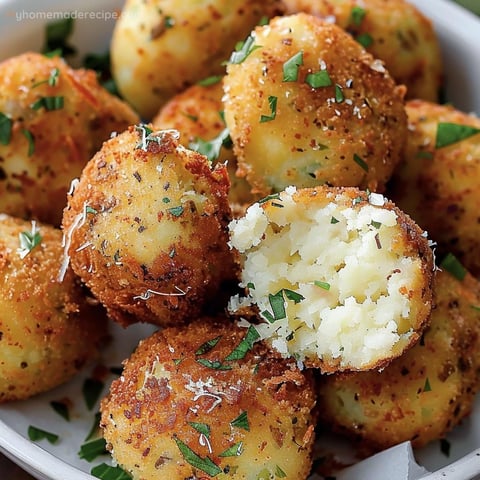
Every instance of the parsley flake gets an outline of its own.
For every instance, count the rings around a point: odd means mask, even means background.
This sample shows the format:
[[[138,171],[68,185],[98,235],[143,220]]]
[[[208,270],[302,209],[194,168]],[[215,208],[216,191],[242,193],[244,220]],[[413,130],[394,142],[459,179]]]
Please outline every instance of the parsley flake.
[[[250,325],[245,336],[237,346],[225,359],[225,361],[229,361],[240,360],[244,358],[248,351],[249,351],[253,348],[253,344],[261,337],[258,332],[253,325]]]
[[[85,403],[88,409],[90,410],[94,407],[100,396],[104,387],[103,382],[92,378],[87,378],[84,382],[82,387],[82,391]]]
[[[299,68],[303,63],[303,51],[300,51],[294,55],[286,61],[283,65],[283,82],[294,82],[298,80],[298,76]]]
[[[343,102],[345,98],[344,96],[342,87],[338,84],[336,84],[335,87],[335,99],[336,103],[341,103]]]
[[[319,281],[315,280],[314,283],[314,285],[328,291],[329,289],[330,291],[331,285],[327,282]]]
[[[26,138],[28,142],[28,150],[27,155],[30,157],[35,151],[35,140],[34,135],[28,130],[23,128],[22,132],[23,134]]]
[[[46,97],[41,97],[29,106],[35,111],[43,108],[47,111],[52,111],[62,109],[64,106],[64,96],[44,96]]]
[[[315,89],[318,88],[332,86],[332,81],[327,70],[321,70],[314,73],[310,73],[306,76],[305,81],[309,86]]]
[[[97,458],[97,457],[108,453],[106,449],[106,442],[104,438],[99,438],[92,441],[82,444],[78,453],[79,458],[90,462]]]
[[[130,480],[133,478],[127,473],[119,466],[113,467],[104,463],[102,463],[92,468],[90,473],[95,477],[104,480]]]
[[[209,360],[204,358],[200,358],[195,361],[203,366],[215,370],[223,371],[230,370],[233,368],[229,365],[223,363],[217,360]]]
[[[239,416],[234,419],[230,423],[231,426],[243,429],[247,431],[250,431],[250,426],[249,424],[247,411],[242,411]]]
[[[454,254],[448,253],[445,257],[440,264],[440,268],[445,270],[458,280],[461,281],[466,277],[467,271],[465,268],[455,256]]]
[[[69,411],[68,406],[65,402],[59,401],[51,401],[50,404],[53,410],[67,421],[71,420],[70,419],[70,415]]]
[[[423,388],[423,392],[429,392],[432,390],[428,376],[425,380],[425,383]]]
[[[197,85],[205,87],[213,85],[218,83],[222,80],[223,76],[221,75],[213,75],[215,76],[210,76],[197,82]]]
[[[480,133],[480,129],[472,126],[458,124],[445,122],[442,122],[437,125],[436,140],[435,145],[436,149],[445,147],[463,140],[479,133]]]
[[[277,106],[277,102],[278,98],[275,96],[269,96],[268,99],[269,106],[271,113],[270,115],[261,115],[260,119],[260,123],[263,123],[271,121],[275,119],[276,117]]]
[[[197,454],[174,434],[174,439],[185,461],[191,465],[195,468],[202,471],[208,475],[212,477],[216,476],[224,471],[217,465],[208,457],[202,458]]]
[[[332,215],[330,223],[332,224],[336,224],[339,223],[339,220],[333,216]]]
[[[0,113],[0,144],[4,145],[8,145],[10,141],[11,137],[12,125],[13,123],[11,119],[5,114],[1,112]]]
[[[355,38],[356,41],[365,48],[367,48],[373,44],[373,38],[370,34],[365,32],[358,35]]]
[[[192,422],[188,422],[188,424],[198,432],[203,435],[208,439],[210,438],[210,426],[204,423]]]
[[[30,232],[28,231],[20,232],[19,239],[20,247],[16,250],[22,260],[36,247],[41,244],[42,238],[39,230],[36,226],[36,222],[32,220],[32,228]]]
[[[255,40],[253,36],[249,35],[243,42],[239,42],[236,46],[234,51],[231,55],[229,61],[230,64],[239,64],[243,62],[253,51],[262,47],[255,44]]]
[[[227,148],[231,148],[232,142],[230,135],[229,129],[225,128],[214,138],[210,140],[205,140],[198,138],[193,142],[189,142],[189,148],[207,157],[209,161],[214,162],[219,158],[221,149],[223,147]]]
[[[195,355],[202,355],[208,352],[214,348],[222,337],[223,336],[219,336],[217,337],[207,341],[200,346],[195,353]]]
[[[353,159],[365,172],[368,172],[369,170],[368,164],[357,154],[355,153],[354,152]]]
[[[280,478],[286,478],[287,476],[285,472],[277,465],[276,464],[275,477]]]
[[[68,39],[73,32],[74,26],[74,18],[68,17],[61,20],[53,22],[47,24],[45,33],[46,37],[44,46],[42,52],[46,54],[53,53],[56,55],[64,56],[76,53],[76,49],[67,43]]]
[[[28,438],[32,441],[39,441],[45,439],[50,443],[54,444],[58,441],[59,437],[58,435],[30,425],[28,428]]]
[[[184,208],[182,205],[178,205],[180,206],[177,206],[167,209],[167,213],[168,212],[175,217],[179,217],[183,214],[184,210]]]
[[[219,454],[219,457],[229,457],[240,456],[243,452],[243,442],[238,442]]]
[[[350,15],[350,19],[349,23],[352,24],[356,26],[360,26],[366,14],[367,13],[365,9],[361,7],[356,5],[357,6],[353,6]]]

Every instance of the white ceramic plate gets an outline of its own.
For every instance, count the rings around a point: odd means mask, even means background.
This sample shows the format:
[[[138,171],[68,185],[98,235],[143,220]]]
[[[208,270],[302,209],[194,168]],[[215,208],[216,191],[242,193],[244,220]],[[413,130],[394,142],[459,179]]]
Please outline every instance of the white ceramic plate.
[[[110,461],[108,457],[99,458],[92,464],[80,459],[77,453],[93,423],[95,410],[88,410],[85,406],[81,394],[83,382],[91,373],[91,369],[86,369],[82,374],[66,385],[45,394],[26,401],[0,406],[0,449],[8,456],[37,478],[41,480],[90,480],[94,478],[89,473],[93,465]],[[114,20],[123,4],[123,0],[71,0],[67,2],[60,0],[0,0],[0,60],[30,49],[39,50],[43,43],[44,27],[47,21],[60,12],[71,12],[90,17],[76,20],[74,34],[71,41],[79,50],[80,56],[89,52],[104,52],[107,48]],[[458,109],[480,113],[480,19],[447,0],[410,0],[433,20],[442,44],[446,73],[447,97]],[[448,438],[451,448],[449,457],[442,453],[438,441],[416,452],[415,456],[418,462],[434,473],[430,478],[447,478],[453,480],[466,480],[480,474],[480,437],[480,395],[471,417],[453,431]],[[152,327],[138,325],[125,330],[112,325],[113,342],[104,355],[103,363],[107,366],[119,366],[122,360],[129,355],[140,339],[151,333]],[[58,434],[61,440],[54,446],[45,441],[33,443],[28,440],[27,431],[30,425]],[[50,402],[67,398],[74,401],[69,423],[51,409]]]

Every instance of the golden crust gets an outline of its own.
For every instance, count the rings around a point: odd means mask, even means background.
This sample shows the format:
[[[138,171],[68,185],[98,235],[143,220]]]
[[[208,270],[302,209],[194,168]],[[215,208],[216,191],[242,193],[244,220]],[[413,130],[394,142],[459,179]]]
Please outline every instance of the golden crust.
[[[214,466],[215,478],[255,478],[262,473],[268,478],[281,470],[287,478],[307,479],[311,465],[311,450],[314,438],[313,434],[315,397],[311,373],[299,371],[294,360],[284,360],[261,343],[255,343],[242,359],[229,361],[224,359],[244,340],[247,330],[224,319],[201,318],[186,327],[168,328],[158,332],[142,342],[132,356],[125,362],[122,377],[113,382],[109,395],[101,403],[102,418],[101,423],[108,446],[117,462],[137,480],[160,477],[174,480],[194,477],[213,478],[200,468],[195,468],[176,442],[182,442],[200,457],[209,458]],[[243,421],[233,422],[243,414]],[[235,453],[222,453],[231,450],[233,445]]]
[[[359,441],[364,454],[370,454],[410,439],[414,447],[421,447],[432,441],[443,437],[470,413],[480,380],[478,353],[480,338],[479,316],[480,294],[480,283],[469,274],[461,282],[446,272],[437,272],[435,279],[436,306],[432,313],[431,324],[418,344],[380,372],[374,371],[321,377],[319,384],[319,408],[322,423]]]
[[[239,164],[238,174],[246,176],[254,191],[264,195],[282,190],[288,186],[311,187],[322,184],[337,186],[358,186],[375,191],[382,191],[395,166],[400,160],[406,135],[406,116],[403,101],[404,87],[397,87],[380,61],[376,60],[339,27],[306,14],[273,18],[269,25],[255,28],[254,34],[256,46],[242,63],[228,65],[224,81],[225,95],[225,116]],[[283,81],[283,65],[303,51],[303,63],[298,69],[298,79],[294,81]],[[307,83],[308,75],[318,74],[322,69],[328,73],[332,85],[313,88]],[[274,109],[270,102],[276,102]]]
[[[241,41],[262,18],[281,12],[279,0],[213,0],[206,2],[188,2],[176,0],[159,0],[155,1],[129,0],[124,5],[121,16],[115,26],[111,43],[112,71],[115,81],[123,97],[137,110],[144,120],[149,121],[170,98],[199,81],[212,75],[224,73],[222,62],[228,59],[237,42]]]
[[[467,114],[447,105],[440,105],[423,101],[409,101],[406,106],[409,122],[405,159],[397,169],[389,187],[389,194],[399,207],[411,215],[420,226],[429,232],[430,237],[438,243],[438,254],[440,258],[449,253],[454,253],[465,267],[475,276],[480,275],[480,252],[478,248],[478,240],[480,236],[480,196],[478,192],[478,179],[480,175],[480,135],[478,134],[441,148],[435,148],[438,125],[446,122],[480,129],[480,118]]]
[[[19,253],[19,235],[25,232],[32,233],[32,223],[1,214],[0,222],[0,402],[24,399],[53,388],[70,379],[87,363],[98,356],[100,347],[105,343],[107,332],[107,319],[104,309],[88,297],[71,270],[61,282],[57,281],[62,250],[61,242],[62,236],[60,231],[44,224],[35,224],[42,241],[22,259]]]
[[[133,127],[107,142],[86,166],[64,213],[63,227],[67,241],[66,255],[70,257],[72,267],[104,305],[113,319],[124,325],[138,321],[149,322],[161,325],[181,323],[207,307],[223,282],[235,276],[232,257],[227,245],[227,224],[231,216],[227,196],[229,182],[225,167],[218,164],[212,171],[206,158],[179,145],[174,131],[151,131],[149,126]]]
[[[12,120],[12,131],[9,143],[0,147],[0,211],[23,218],[34,218],[57,226],[61,223],[62,212],[66,202],[66,195],[72,179],[79,176],[85,164],[109,137],[112,131],[122,131],[130,125],[138,122],[138,117],[129,106],[100,86],[94,71],[70,68],[60,57],[51,58],[35,53],[26,53],[0,63],[0,111]],[[61,108],[49,110],[44,106],[31,107],[49,96],[64,99]],[[30,143],[28,135],[34,137]]]
[[[438,101],[441,88],[443,84],[443,68],[439,41],[431,21],[413,4],[403,0],[284,0],[287,14],[303,12],[333,21],[361,42],[374,57],[382,60],[396,83],[407,87],[406,98]],[[358,14],[355,18],[355,8]]]

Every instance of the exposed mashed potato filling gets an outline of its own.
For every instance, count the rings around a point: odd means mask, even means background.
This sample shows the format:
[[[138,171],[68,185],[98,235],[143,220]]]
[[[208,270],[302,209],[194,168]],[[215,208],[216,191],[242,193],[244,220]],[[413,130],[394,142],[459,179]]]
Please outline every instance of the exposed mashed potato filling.
[[[345,189],[323,187],[299,190],[289,186],[285,191],[251,206],[243,218],[230,222],[231,244],[240,254],[242,266],[241,286],[247,289],[247,298],[233,297],[230,304],[231,311],[241,311],[245,305],[255,306],[262,321],[256,327],[262,339],[270,339],[272,345],[285,356],[293,355],[326,371],[343,370],[360,370],[383,366],[417,340],[429,317],[431,306],[431,280],[433,260],[426,236],[409,218],[379,194],[369,194],[353,188]]]

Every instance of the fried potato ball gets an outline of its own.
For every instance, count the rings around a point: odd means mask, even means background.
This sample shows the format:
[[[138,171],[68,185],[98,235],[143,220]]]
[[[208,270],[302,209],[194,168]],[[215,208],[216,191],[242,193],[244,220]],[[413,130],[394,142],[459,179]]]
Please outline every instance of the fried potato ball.
[[[239,164],[239,174],[245,176],[254,189],[264,195],[282,190],[288,186],[310,187],[322,184],[367,187],[372,191],[382,191],[395,166],[400,159],[406,135],[406,116],[403,101],[404,88],[396,86],[381,62],[370,55],[341,28],[305,13],[275,18],[267,26],[257,27],[243,50],[246,57],[229,64],[224,81],[225,89],[224,106],[225,116]]]
[[[461,281],[445,271],[436,273],[434,285],[437,302],[432,313],[431,323],[419,343],[380,372],[374,371],[324,376],[318,386],[321,421],[352,438],[357,438],[366,453],[386,448],[410,439],[414,447],[421,447],[434,440],[441,438],[470,413],[475,395],[479,388],[480,375],[478,350],[480,345],[480,286],[477,280],[469,274]]]
[[[137,110],[144,120],[150,120],[166,101],[189,86],[211,75],[223,73],[224,69],[221,63],[227,59],[237,42],[241,41],[264,16],[271,16],[279,12],[280,0],[204,0],[192,2],[188,0],[127,0],[123,8],[122,13],[115,25],[111,43],[112,73],[119,90],[124,98]]]
[[[60,266],[62,233],[51,226],[35,222],[31,222],[0,214],[0,402],[24,399],[53,388],[72,378],[86,363],[98,356],[100,347],[105,343],[107,332],[107,319],[104,309],[89,299],[77,278],[70,270],[61,283],[56,280]]]
[[[349,33],[375,57],[383,61],[387,69],[396,82],[407,87],[406,98],[413,99],[419,98],[430,101],[438,101],[441,88],[443,84],[443,67],[439,42],[432,23],[416,6],[404,0],[283,0],[287,14],[305,12],[334,22]]]
[[[380,194],[368,194],[358,189],[320,186],[310,189],[289,188],[249,207],[245,216],[230,223],[231,246],[239,253],[241,266],[241,286],[247,289],[246,297],[231,297],[230,310],[241,312],[248,304],[257,311],[262,322],[256,326],[261,338],[266,338],[283,356],[292,356],[326,372],[349,370],[365,370],[384,366],[400,355],[418,340],[429,321],[432,299],[433,256],[425,235],[413,221]]]
[[[478,277],[480,273],[480,252],[477,241],[480,237],[480,196],[478,192],[478,178],[480,178],[480,120],[477,116],[466,114],[449,105],[443,105],[422,101],[409,101],[406,106],[409,122],[405,159],[394,174],[388,194],[396,204],[415,219],[420,226],[428,231],[431,238],[437,242],[440,258],[452,252],[472,274]]]
[[[67,192],[72,178],[79,176],[83,167],[113,131],[122,131],[132,124],[138,123],[138,117],[128,105],[104,89],[98,82],[95,71],[71,68],[59,57],[51,58],[35,53],[26,53],[0,62],[0,119],[4,128],[8,124],[7,134],[0,143],[0,211],[23,218],[34,218],[56,226],[60,225]]]
[[[246,207],[258,199],[251,192],[251,188],[246,179],[236,176],[237,162],[233,153],[229,133],[222,116],[223,110],[223,88],[220,80],[212,85],[195,85],[176,95],[162,108],[154,118],[152,122],[156,129],[174,129],[180,132],[180,142],[186,146],[206,155],[214,163],[226,163],[230,181],[229,200],[233,212],[237,215],[243,214]]]
[[[132,356],[126,360],[121,378],[113,382],[109,394],[101,403],[101,423],[108,448],[115,460],[136,480],[203,478],[232,479],[286,478],[307,479],[311,466],[311,451],[314,439],[315,416],[314,412],[315,398],[311,372],[299,371],[295,360],[285,360],[261,342],[256,343],[252,331],[223,320],[202,318],[185,327],[172,327],[157,332],[142,342]]]
[[[223,281],[234,276],[233,258],[227,245],[228,235],[227,225],[231,217],[227,196],[229,182],[225,166],[218,165],[212,170],[207,158],[180,145],[177,131],[154,131],[148,124],[133,127],[104,143],[103,147],[86,166],[64,212],[63,227],[66,239],[64,269],[70,260],[73,269],[90,288],[93,293],[106,307],[112,319],[124,325],[139,321],[161,325],[176,324],[186,320],[206,306],[217,293]]]

